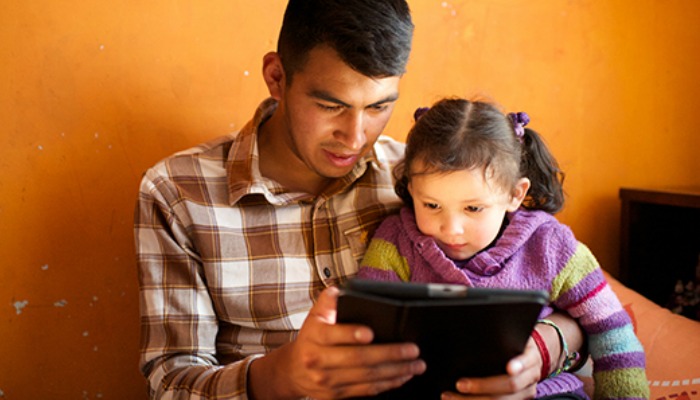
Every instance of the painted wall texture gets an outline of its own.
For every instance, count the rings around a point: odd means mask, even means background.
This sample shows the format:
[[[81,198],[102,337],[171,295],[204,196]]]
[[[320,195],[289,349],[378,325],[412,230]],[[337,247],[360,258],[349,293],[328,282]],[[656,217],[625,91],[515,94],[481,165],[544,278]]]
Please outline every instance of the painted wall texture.
[[[266,93],[260,74],[262,54],[274,49],[285,0],[131,1],[115,2],[75,0],[68,2],[46,1],[3,1],[0,5],[0,384],[0,399],[145,399],[145,385],[137,370],[139,332],[137,288],[132,233],[133,208],[142,171],[166,155],[241,128]],[[401,89],[401,98],[387,133],[402,140],[410,126],[413,110],[445,96],[480,96],[495,100],[507,111],[527,111],[567,173],[568,204],[559,216],[614,274],[618,269],[619,187],[700,186],[700,137],[697,133],[697,95],[700,91],[700,26],[692,19],[700,13],[700,2],[685,0],[558,1],[550,0],[410,0],[416,26],[414,49]]]

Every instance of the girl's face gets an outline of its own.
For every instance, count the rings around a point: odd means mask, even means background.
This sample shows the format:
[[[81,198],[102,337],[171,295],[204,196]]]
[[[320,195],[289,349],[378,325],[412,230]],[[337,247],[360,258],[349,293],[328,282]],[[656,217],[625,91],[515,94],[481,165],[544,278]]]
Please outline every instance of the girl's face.
[[[423,234],[433,237],[438,245],[449,258],[456,260],[462,260],[470,258],[491,244],[498,235],[506,212],[517,210],[522,202],[530,184],[528,178],[521,178],[512,193],[499,187],[490,179],[484,179],[483,168],[450,172],[413,175],[408,187],[413,199],[418,228]]]

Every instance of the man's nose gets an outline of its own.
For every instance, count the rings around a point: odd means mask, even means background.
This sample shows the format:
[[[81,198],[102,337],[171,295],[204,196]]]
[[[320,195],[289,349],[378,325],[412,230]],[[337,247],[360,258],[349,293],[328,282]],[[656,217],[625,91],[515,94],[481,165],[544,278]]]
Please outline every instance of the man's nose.
[[[367,141],[365,122],[365,117],[362,112],[352,112],[347,114],[344,126],[339,138],[347,148],[354,151],[358,151],[364,147]]]

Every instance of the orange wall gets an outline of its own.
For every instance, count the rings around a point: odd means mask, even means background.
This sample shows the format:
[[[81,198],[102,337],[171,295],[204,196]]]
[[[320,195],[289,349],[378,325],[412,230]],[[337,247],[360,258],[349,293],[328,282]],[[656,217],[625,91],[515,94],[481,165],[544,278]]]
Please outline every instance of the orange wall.
[[[262,53],[274,48],[285,0],[137,1],[106,2],[77,0],[70,2],[5,1],[0,8],[0,182],[0,355],[0,398],[13,399],[144,399],[144,385],[137,371],[138,333],[138,302],[131,229],[133,208],[141,173],[159,159],[175,151],[240,128],[266,93],[260,74]],[[692,18],[700,13],[700,3],[693,0],[592,2],[537,0],[411,0],[417,30],[408,74],[402,82],[402,97],[386,133],[402,139],[410,125],[413,109],[447,95],[492,97],[508,110],[527,110],[533,118],[532,126],[544,135],[566,172],[569,202],[560,217],[596,253],[606,270],[617,271],[620,186],[700,186],[700,135],[696,134],[700,27]]]

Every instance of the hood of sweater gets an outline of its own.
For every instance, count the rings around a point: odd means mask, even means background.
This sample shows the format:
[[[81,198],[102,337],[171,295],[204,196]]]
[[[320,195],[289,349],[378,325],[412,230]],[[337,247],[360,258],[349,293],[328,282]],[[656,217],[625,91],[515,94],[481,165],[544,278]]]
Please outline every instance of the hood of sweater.
[[[507,260],[523,247],[537,229],[548,223],[558,224],[557,220],[551,215],[542,211],[536,211],[519,208],[518,210],[506,214],[506,227],[496,239],[493,244],[475,255],[464,263],[459,263],[463,268],[478,276],[492,276],[500,272],[505,265]],[[409,207],[403,207],[400,213],[400,217],[404,231],[416,250],[420,252],[426,260],[430,260],[434,267],[445,265],[447,261],[454,266],[455,261],[448,258],[439,247],[434,239],[421,233],[417,226],[414,211]],[[444,271],[436,271],[448,279],[454,279],[454,268]]]

